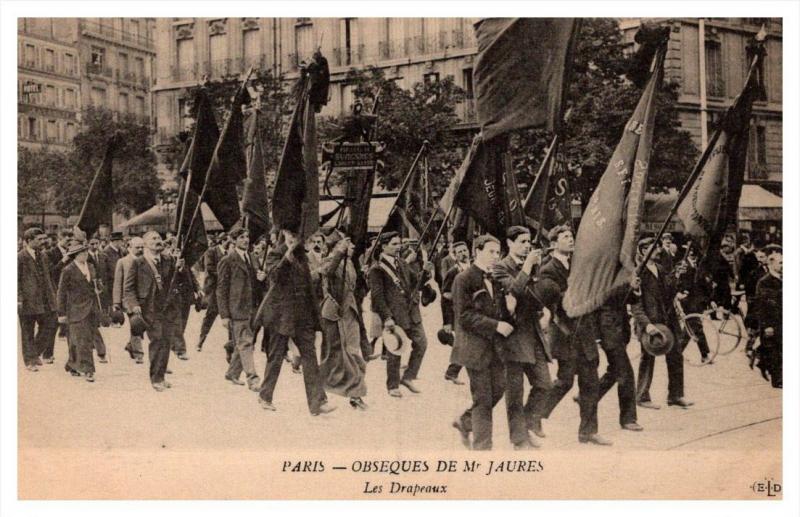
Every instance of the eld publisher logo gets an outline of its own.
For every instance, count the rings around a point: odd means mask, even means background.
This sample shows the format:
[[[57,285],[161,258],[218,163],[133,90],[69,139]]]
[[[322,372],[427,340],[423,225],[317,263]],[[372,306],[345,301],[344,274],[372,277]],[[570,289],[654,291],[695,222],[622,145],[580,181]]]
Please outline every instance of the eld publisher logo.
[[[765,495],[768,497],[774,497],[781,493],[782,487],[780,483],[778,483],[771,479],[765,479],[764,481],[754,482],[750,487],[753,492],[760,495]]]

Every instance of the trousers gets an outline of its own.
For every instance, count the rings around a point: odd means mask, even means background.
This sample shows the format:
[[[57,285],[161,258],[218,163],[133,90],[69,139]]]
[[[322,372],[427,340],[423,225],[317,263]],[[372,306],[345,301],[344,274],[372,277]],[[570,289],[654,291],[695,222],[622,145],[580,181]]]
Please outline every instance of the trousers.
[[[419,323],[403,329],[411,341],[412,350],[409,359],[408,365],[402,377],[403,380],[412,380],[416,379],[427,347],[427,341],[422,323]],[[401,357],[387,352],[388,357],[386,362],[387,372],[387,390],[395,389],[399,387],[401,376],[400,378]]]
[[[676,343],[665,356],[667,365],[668,379],[668,400],[671,401],[684,397],[684,384],[682,347]],[[643,347],[639,364],[637,387],[637,402],[651,401],[650,390],[653,377],[655,361],[655,357],[647,353]]]
[[[33,315],[19,315],[21,331],[22,352],[24,361],[26,366],[35,364],[38,357],[43,356],[46,358],[52,357],[56,332],[58,327],[56,313],[54,312],[46,312]]]
[[[579,344],[572,343],[565,357],[558,359],[558,365],[557,378],[543,405],[542,417],[547,418],[562,399],[572,388],[575,376],[578,376],[579,399],[580,413],[579,436],[587,436],[598,433],[597,405],[598,401],[599,383],[597,371],[599,362],[597,358],[588,359],[582,350],[578,350]]]
[[[619,421],[621,426],[637,422],[636,397],[636,388],[633,370],[624,345],[604,348],[608,363],[607,370],[599,381],[599,392],[598,399],[602,399],[616,382],[620,414]]]
[[[249,320],[229,320],[231,334],[234,345],[234,349],[226,376],[226,377],[238,379],[243,371],[248,379],[252,379],[257,377],[254,362],[254,337]]]
[[[259,395],[261,399],[271,403],[273,399],[274,392],[288,347],[288,339],[292,338],[300,353],[307,402],[310,412],[315,414],[326,399],[314,345],[315,331],[311,328],[297,330],[292,337],[272,331],[269,332],[269,345],[267,355],[267,361],[264,376]]]
[[[505,375],[503,363],[496,355],[488,367],[480,370],[467,368],[473,404],[460,417],[462,428],[473,433],[472,449],[477,450],[492,450],[492,410],[503,396],[505,388]]]

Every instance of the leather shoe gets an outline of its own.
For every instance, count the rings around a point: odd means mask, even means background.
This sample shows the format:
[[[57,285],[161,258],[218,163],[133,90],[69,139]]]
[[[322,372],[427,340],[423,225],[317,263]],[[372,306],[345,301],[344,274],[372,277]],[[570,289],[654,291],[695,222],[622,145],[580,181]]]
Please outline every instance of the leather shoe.
[[[38,369],[36,365],[34,364],[30,364],[25,366],[28,371],[34,372],[38,372]]]
[[[539,444],[531,440],[526,440],[513,446],[514,450],[529,450],[539,448]]]
[[[85,380],[90,383],[95,381],[93,373],[87,373],[85,377]]]
[[[171,388],[172,386],[173,385],[169,382],[165,380],[161,382],[165,388]]]
[[[677,406],[686,409],[693,405],[694,405],[694,403],[685,399],[685,398],[682,397],[677,399],[672,400],[668,400],[668,405],[671,406]]]
[[[658,410],[662,407],[661,406],[656,404],[651,401],[638,401],[637,405],[643,408]]]
[[[393,388],[395,389],[390,389],[388,392],[390,396],[400,398],[402,397],[402,394],[398,388]]]
[[[260,382],[261,384],[260,378],[257,376],[247,380],[248,388],[250,391],[259,392],[260,390]]]
[[[401,384],[407,388],[407,389],[413,393],[417,394],[421,393],[421,390],[415,386],[411,380],[407,380],[405,379],[401,381]]]
[[[43,364],[43,363],[40,357],[37,357],[35,360],[35,365],[38,366],[42,366]]]
[[[529,430],[533,432],[537,437],[545,439],[546,435],[543,431],[540,417],[533,417],[529,424]]]
[[[270,402],[267,401],[259,397],[259,403],[262,408],[263,409],[271,411],[277,411],[276,407]]]
[[[465,383],[457,378],[458,377],[445,376],[445,380],[451,382],[456,385],[464,385]]]
[[[227,375],[226,374],[225,379],[236,385],[239,385],[242,386],[246,384],[238,378],[234,378]]]
[[[54,362],[54,358],[52,357],[48,357],[50,358],[46,358],[43,360],[45,364],[53,364]]]
[[[178,359],[186,361],[187,360],[189,360],[189,357],[184,353],[179,353],[175,355],[177,355]]]
[[[108,361],[106,357],[105,356],[101,356],[98,358],[98,362],[101,363],[108,363]]]
[[[141,357],[136,357],[136,364],[142,364],[143,362],[143,358]]]
[[[312,416],[317,416],[323,414],[327,414],[332,412],[336,410],[336,406],[333,406],[326,402],[319,407],[317,411],[313,412],[312,411]]]
[[[80,377],[81,374],[78,371],[74,370],[70,370],[69,372],[71,375],[72,376],[76,377]]]
[[[157,391],[159,392],[163,392],[166,388],[163,384],[164,383],[157,382],[156,383],[152,383],[152,387]]]
[[[350,405],[355,409],[366,410],[368,407],[366,403],[359,397],[355,397],[357,398],[351,398],[350,401]]]
[[[452,426],[459,432],[462,445],[469,450],[471,447],[470,432],[465,429],[462,425],[460,421],[453,421]]]
[[[597,434],[593,434],[586,436],[579,436],[579,442],[584,443],[591,443],[597,445],[605,446],[609,446],[613,445],[613,442]]]
[[[635,422],[631,422],[622,425],[622,429],[630,431],[643,431],[643,427],[637,423]]]

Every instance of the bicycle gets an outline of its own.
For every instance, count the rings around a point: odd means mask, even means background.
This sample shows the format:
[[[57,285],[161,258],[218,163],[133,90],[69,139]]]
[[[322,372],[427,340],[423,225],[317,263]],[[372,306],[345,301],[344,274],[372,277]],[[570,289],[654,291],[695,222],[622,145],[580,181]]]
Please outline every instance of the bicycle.
[[[725,356],[737,349],[748,336],[744,324],[739,316],[722,307],[714,307],[700,313],[685,314],[680,320],[682,326],[691,339],[686,341],[683,353],[685,362],[693,366],[703,366],[707,364],[711,364],[718,355]],[[698,342],[697,332],[702,329],[710,352],[704,362],[698,347],[694,347],[694,352],[689,346],[690,341]],[[712,318],[713,314],[717,318]]]

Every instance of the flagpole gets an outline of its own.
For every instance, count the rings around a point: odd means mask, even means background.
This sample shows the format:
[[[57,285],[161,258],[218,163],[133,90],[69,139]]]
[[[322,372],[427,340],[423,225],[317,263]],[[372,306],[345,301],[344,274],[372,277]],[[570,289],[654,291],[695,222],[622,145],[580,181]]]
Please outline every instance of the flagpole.
[[[451,215],[455,207],[455,203],[454,201],[445,216],[441,224],[433,241],[430,249],[431,251],[429,260],[432,261],[436,252],[436,247],[443,233],[444,228],[447,226],[447,222]],[[415,292],[422,287],[422,281],[423,276],[421,275],[415,287]],[[420,237],[420,247],[422,241]]]
[[[743,94],[749,86],[761,54],[756,54],[751,63],[743,89],[737,96],[733,103],[727,110],[723,119],[715,131],[712,137],[689,176],[656,235],[654,243],[648,249],[643,259],[636,269],[636,276],[639,276],[644,266],[652,255],[658,242],[666,231],[667,226],[676,213],[680,205],[686,197],[708,161],[718,141],[727,122],[734,111],[739,105]]]
[[[416,155],[408,172],[405,177],[387,217],[387,223],[396,210],[401,197],[402,197],[412,177],[418,162],[423,153],[429,144],[428,140],[424,140],[421,147]],[[376,242],[379,242],[380,238],[384,234],[385,223],[376,237]],[[368,257],[367,262],[371,261],[374,255],[375,246],[373,246]]]

